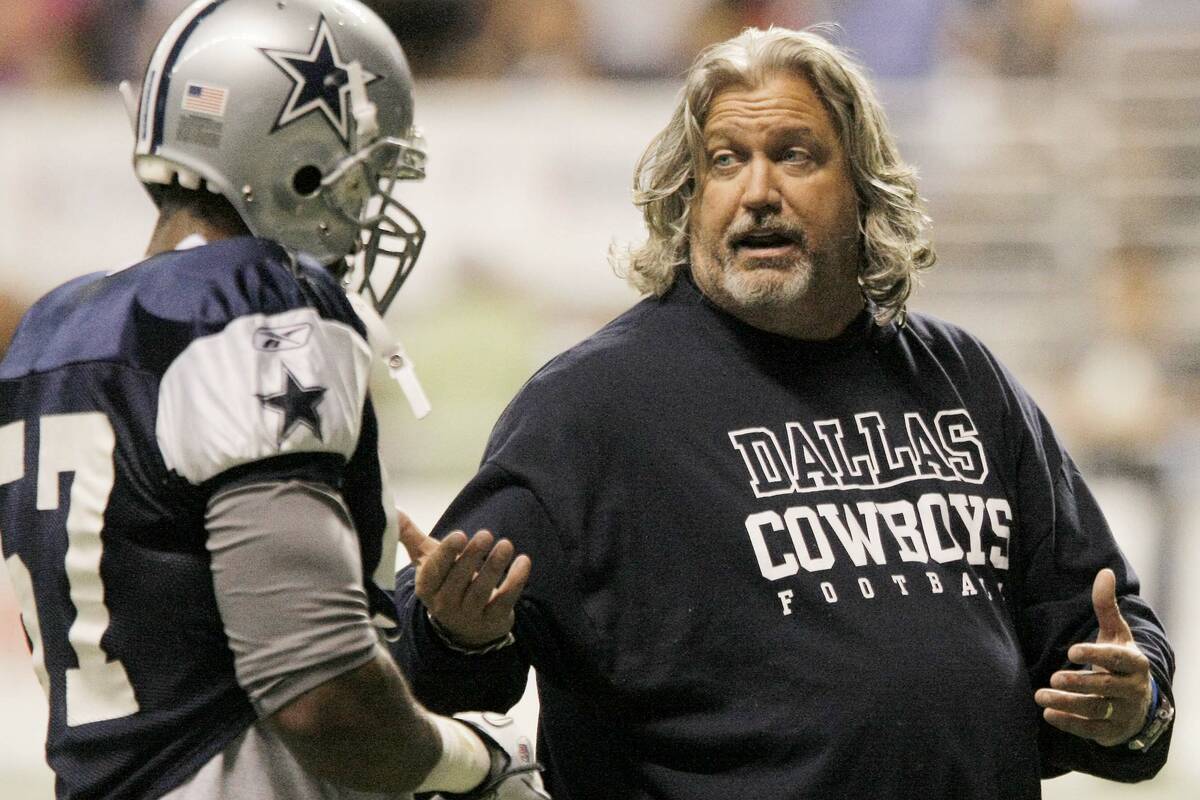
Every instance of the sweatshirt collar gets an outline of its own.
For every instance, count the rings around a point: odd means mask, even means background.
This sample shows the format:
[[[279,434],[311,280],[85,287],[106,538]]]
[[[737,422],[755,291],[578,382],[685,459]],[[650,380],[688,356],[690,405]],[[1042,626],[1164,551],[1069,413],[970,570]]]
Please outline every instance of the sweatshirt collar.
[[[715,304],[697,286],[689,270],[683,269],[675,283],[664,297],[664,302],[698,306],[718,326],[746,345],[755,349],[768,351],[772,354],[813,358],[834,357],[851,351],[874,340],[884,332],[875,322],[870,308],[865,306],[836,337],[825,340],[805,340],[767,331],[748,324]]]

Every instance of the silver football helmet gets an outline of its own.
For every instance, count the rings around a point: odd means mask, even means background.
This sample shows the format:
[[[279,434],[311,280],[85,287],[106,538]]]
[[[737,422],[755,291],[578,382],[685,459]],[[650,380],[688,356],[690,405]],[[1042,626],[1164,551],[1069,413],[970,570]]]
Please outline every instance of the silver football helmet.
[[[253,234],[310,255],[343,275],[343,261],[348,291],[360,291],[381,315],[409,274],[426,235],[418,219],[390,195],[398,181],[423,179],[426,159],[423,142],[413,125],[412,77],[402,49],[384,22],[357,0],[197,0],[175,20],[159,42],[146,71],[138,105],[135,172],[148,187],[174,183],[221,194],[232,204]]]

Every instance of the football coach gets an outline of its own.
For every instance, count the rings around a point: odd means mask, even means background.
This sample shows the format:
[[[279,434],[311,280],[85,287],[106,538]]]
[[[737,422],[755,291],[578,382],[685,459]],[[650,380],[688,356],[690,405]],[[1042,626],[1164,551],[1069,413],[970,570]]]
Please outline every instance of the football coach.
[[[401,574],[396,599],[405,634],[396,653],[421,700],[437,711],[509,707],[520,697],[529,665],[536,668],[541,703],[539,750],[550,791],[567,800],[871,798],[1028,799],[1040,797],[1040,779],[1076,770],[1126,782],[1151,778],[1166,761],[1173,711],[1171,647],[1085,481],[1035,402],[983,344],[958,326],[904,309],[918,273],[935,262],[912,169],[902,161],[873,88],[847,54],[814,32],[751,29],[702,53],[689,72],[675,112],[640,160],[634,184],[649,240],[617,258],[646,299],[536,373],[499,419],[477,473],[428,539],[409,525],[403,537],[416,563]]]

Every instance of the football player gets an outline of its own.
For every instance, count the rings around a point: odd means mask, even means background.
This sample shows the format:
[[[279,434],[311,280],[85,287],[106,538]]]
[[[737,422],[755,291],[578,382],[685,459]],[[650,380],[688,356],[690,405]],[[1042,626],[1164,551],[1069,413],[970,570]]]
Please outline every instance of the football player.
[[[396,630],[391,589],[396,531],[377,451],[377,426],[367,387],[373,355],[362,316],[375,324],[413,266],[425,234],[415,217],[389,195],[396,182],[423,178],[425,153],[414,128],[411,75],[398,42],[382,22],[357,0],[201,0],[188,7],[165,33],[149,64],[135,110],[135,170],[161,212],[145,261],[124,269],[80,277],[51,292],[27,313],[0,368],[0,528],[7,571],[19,597],[34,665],[49,702],[47,753],[59,798],[358,798],[434,791],[506,798],[545,798],[528,746],[502,718],[478,716],[468,724],[431,714],[415,703],[380,640]],[[360,312],[342,288],[352,284]]]

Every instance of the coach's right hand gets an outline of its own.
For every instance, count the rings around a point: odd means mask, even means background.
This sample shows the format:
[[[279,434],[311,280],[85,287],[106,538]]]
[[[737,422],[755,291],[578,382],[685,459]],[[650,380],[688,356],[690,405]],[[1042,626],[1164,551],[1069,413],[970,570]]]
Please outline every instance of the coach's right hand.
[[[469,539],[462,531],[454,531],[439,542],[423,533],[404,513],[399,512],[400,539],[415,565],[415,594],[423,602],[442,633],[455,644],[468,649],[485,647],[504,638],[512,629],[515,619],[514,607],[530,575],[531,560],[522,554],[514,559],[515,547],[505,538],[496,543],[490,531],[482,530]]]

